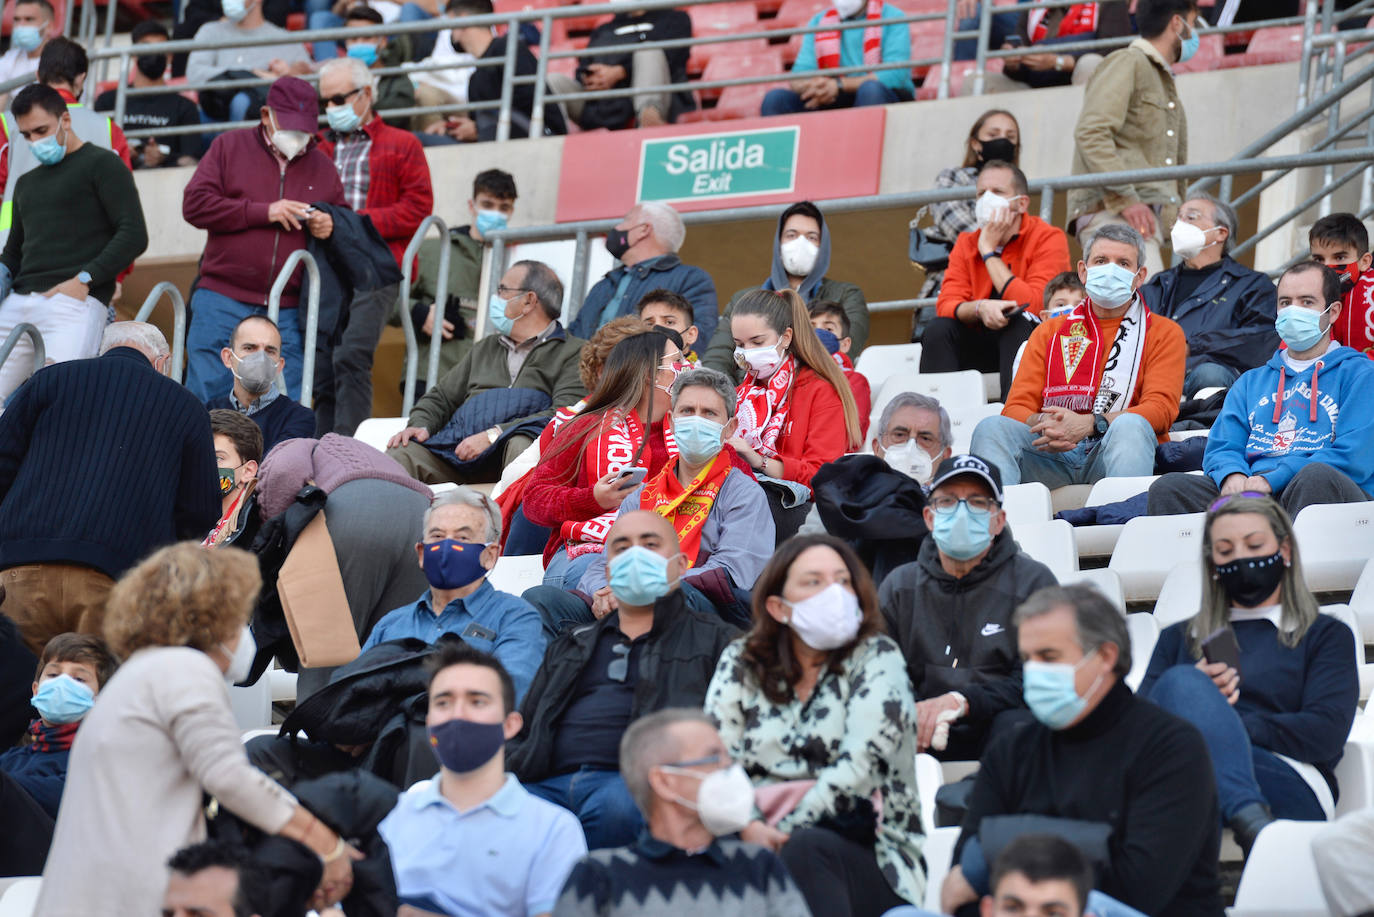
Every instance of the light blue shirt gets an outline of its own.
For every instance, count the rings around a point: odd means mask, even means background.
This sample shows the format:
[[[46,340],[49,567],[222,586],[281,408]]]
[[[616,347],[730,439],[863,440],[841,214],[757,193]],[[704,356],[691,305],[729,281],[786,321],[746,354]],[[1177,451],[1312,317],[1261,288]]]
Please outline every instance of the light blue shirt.
[[[401,638],[417,638],[433,645],[444,633],[453,633],[478,650],[494,655],[507,670],[515,684],[517,707],[522,700],[543,657],[547,640],[538,611],[521,597],[495,590],[485,578],[481,586],[465,599],[454,599],[437,616],[432,609],[428,591],[415,602],[389,612],[374,627],[361,650],[365,651],[380,643]]]
[[[462,813],[439,792],[440,777],[435,777],[427,787],[401,795],[395,807],[377,828],[389,848],[398,894],[405,902],[429,899],[451,917],[528,917],[552,911],[565,881],[575,863],[587,853],[585,838],[577,818],[569,811],[532,795],[509,773],[503,788],[479,806]]]
[[[911,50],[909,25],[905,23],[882,26],[881,49],[881,61],[888,62],[911,60]],[[864,27],[840,31],[841,43],[840,65],[846,67],[864,65]],[[890,89],[914,96],[915,91],[909,67],[879,71],[872,76]],[[791,72],[794,77],[819,69],[815,48],[815,32],[803,35],[802,44]],[[894,5],[883,4],[882,19],[900,18],[908,15]],[[826,10],[813,15],[807,26],[817,26]]]

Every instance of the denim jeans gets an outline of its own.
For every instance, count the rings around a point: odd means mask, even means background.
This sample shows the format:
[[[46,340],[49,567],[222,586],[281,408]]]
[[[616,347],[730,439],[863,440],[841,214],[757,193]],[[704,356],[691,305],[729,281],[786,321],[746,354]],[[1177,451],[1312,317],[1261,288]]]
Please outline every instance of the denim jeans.
[[[629,845],[644,827],[643,818],[618,771],[582,768],[576,771],[525,785],[526,789],[535,796],[568,809],[578,817],[584,832],[588,848],[592,850]]]
[[[1019,34],[1019,15],[1014,12],[993,13],[990,18],[988,50],[999,50],[1009,37]],[[977,54],[977,38],[957,39],[953,46],[953,60],[974,60]],[[977,13],[972,17],[958,21],[957,31],[977,31],[979,26],[979,16]]]
[[[1228,388],[1238,379],[1240,374],[1228,366],[1210,362],[1204,362],[1185,372],[1183,391],[1183,397],[1191,399],[1200,389],[1215,387]]]
[[[863,82],[855,93],[841,91],[833,103],[822,108],[831,109],[890,104],[908,100],[876,79],[870,79]],[[801,113],[807,111],[802,96],[791,89],[780,88],[769,91],[765,97],[761,107],[761,116],[767,116]]]
[[[1320,803],[1310,787],[1293,768],[1270,752],[1252,745],[1242,720],[1208,676],[1192,665],[1183,664],[1167,669],[1150,688],[1147,699],[1197,727],[1207,743],[1216,777],[1220,811],[1224,820],[1233,817],[1243,806],[1254,803],[1267,803],[1276,818],[1298,820],[1325,820],[1325,815]]]
[[[547,565],[543,581],[543,585],[561,589],[572,590],[576,588],[586,570],[594,563],[604,563],[605,555],[601,552],[594,552],[581,555],[576,558],[570,558],[566,548],[560,548],[553,556]]]
[[[430,56],[433,52],[437,36],[437,32],[417,32],[411,34],[412,50],[412,59],[418,61]],[[407,2],[402,7],[397,21],[404,23],[422,21],[434,18],[433,14],[421,6],[413,2]]]
[[[1040,482],[1050,489],[1071,484],[1091,484],[1105,477],[1146,476],[1153,474],[1157,438],[1149,423],[1141,415],[1127,413],[1115,419],[1102,439],[1081,442],[1073,449],[1063,453],[1044,452],[1030,445],[1038,438],[1027,424],[1000,415],[986,418],[978,423],[972,437],[970,451],[997,466],[1001,474],[1003,486],[1033,481]]]
[[[542,554],[552,533],[550,528],[536,525],[528,520],[521,507],[517,507],[508,528],[503,554],[507,556],[516,556]]]
[[[330,0],[306,0],[307,25],[310,30],[343,27],[346,21],[332,12]],[[312,57],[317,62],[327,61],[338,56],[339,43],[335,41],[321,41],[312,43]]]
[[[187,334],[186,349],[188,362],[186,388],[204,402],[227,396],[232,389],[233,376],[220,359],[220,350],[228,346],[231,334],[241,320],[252,315],[267,316],[265,307],[248,305],[202,287],[196,290],[190,301],[191,319]],[[286,361],[284,373],[289,398],[299,399],[302,374],[303,343],[295,308],[282,308],[279,326],[282,340],[282,355]]]

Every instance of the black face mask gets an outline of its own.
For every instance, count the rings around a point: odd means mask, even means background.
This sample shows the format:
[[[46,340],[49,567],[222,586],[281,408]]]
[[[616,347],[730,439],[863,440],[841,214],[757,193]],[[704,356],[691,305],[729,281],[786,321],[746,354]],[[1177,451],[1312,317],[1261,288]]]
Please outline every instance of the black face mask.
[[[167,61],[165,55],[139,55],[135,61],[139,70],[148,80],[156,80],[162,77],[166,69]]]
[[[984,164],[991,161],[1002,161],[1014,164],[1018,148],[1016,144],[1007,138],[996,138],[989,140],[981,141],[981,150],[978,157],[980,167]]]
[[[622,259],[623,255],[627,252],[630,246],[628,238],[628,230],[622,230],[613,228],[606,233],[605,246],[608,253],[618,260]]]
[[[1216,573],[1221,586],[1233,605],[1245,608],[1258,607],[1268,599],[1279,585],[1288,567],[1280,551],[1268,556],[1241,559],[1216,567]]]

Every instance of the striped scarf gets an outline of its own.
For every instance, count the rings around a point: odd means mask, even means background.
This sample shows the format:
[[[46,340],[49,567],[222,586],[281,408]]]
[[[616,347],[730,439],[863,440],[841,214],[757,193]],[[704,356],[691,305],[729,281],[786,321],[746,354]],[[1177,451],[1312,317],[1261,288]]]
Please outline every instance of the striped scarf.
[[[815,33],[814,45],[819,69],[835,68],[841,66],[841,32],[836,30]],[[863,63],[871,67],[881,62],[882,27],[870,26],[864,29],[863,52]],[[882,19],[883,4],[882,0],[868,0],[866,14],[869,21]],[[819,25],[834,26],[842,20],[837,10],[832,7],[822,15]]]

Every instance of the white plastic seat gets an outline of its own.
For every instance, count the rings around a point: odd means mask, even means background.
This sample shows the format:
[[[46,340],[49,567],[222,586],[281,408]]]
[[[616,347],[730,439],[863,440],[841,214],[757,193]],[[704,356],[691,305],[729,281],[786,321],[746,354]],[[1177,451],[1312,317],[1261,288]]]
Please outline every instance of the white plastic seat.
[[[42,881],[41,876],[21,877],[11,882],[0,897],[0,917],[30,917],[34,913]],[[953,841],[949,846],[952,853]]]
[[[1374,558],[1370,558],[1362,569],[1348,603],[1360,624],[1361,643],[1369,643],[1374,635]],[[1303,558],[1305,564],[1306,558],[1305,554]]]
[[[1154,615],[1147,613],[1135,613],[1126,615],[1127,624],[1131,642],[1132,666],[1126,678],[1127,685],[1134,691],[1138,689],[1145,675],[1160,633],[1160,626]]]
[[[993,402],[982,405],[961,405],[949,410],[951,423],[952,455],[965,454],[971,451],[971,438],[978,423],[987,417],[999,415],[1003,408],[1002,402]]]
[[[1201,556],[1190,562],[1179,562],[1165,577],[1155,602],[1154,613],[1161,629],[1195,616],[1201,608],[1203,580]]]
[[[916,755],[915,769],[923,826],[927,837],[935,828],[935,795],[943,784],[943,774],[939,760],[928,754],[921,753]]]
[[[1069,585],[1077,583],[1092,585],[1105,595],[1122,614],[1126,614],[1126,606],[1119,576],[1114,571],[1104,568],[1081,570],[1064,579],[1060,580],[1060,585]]]
[[[919,342],[911,344],[867,346],[859,356],[855,366],[856,370],[865,376],[873,390],[878,391],[890,376],[901,374],[908,375],[919,373],[922,346]]]
[[[1070,484],[1053,489],[1051,493],[1053,508],[1056,513],[1068,509],[1077,509],[1082,508],[1091,492],[1091,486],[1084,484]]]
[[[1169,436],[1170,440],[1176,442],[1200,436],[1208,436],[1210,433],[1210,428],[1206,429],[1200,429],[1180,431],[1170,431]]]
[[[400,417],[388,417],[386,418],[370,418],[363,421],[358,427],[353,437],[381,451],[385,452],[387,442],[396,434],[406,428],[406,418]]]
[[[1159,476],[1142,476],[1138,477],[1114,477],[1104,478],[1092,485],[1084,506],[1100,506],[1125,500],[1147,491],[1150,485]],[[1075,538],[1080,558],[1110,556],[1122,531],[1122,524],[1075,526]]]
[[[263,673],[256,683],[247,687],[231,686],[229,690],[231,705],[237,726],[244,731],[266,728],[272,726],[272,680],[268,673]]]
[[[988,403],[984,393],[981,374],[975,370],[944,373],[907,373],[890,375],[875,392],[874,408],[878,413],[897,393],[912,392],[928,395],[940,401],[941,405],[952,413],[957,407],[978,406]]]
[[[1335,770],[1335,775],[1340,792],[1336,808],[1337,817],[1374,806],[1374,716],[1357,714],[1342,757]]]
[[[1049,522],[1053,516],[1050,492],[1043,484],[1035,482],[1011,485],[1004,488],[1002,505],[1007,521],[1016,532],[1020,526]]]
[[[1049,567],[1057,580],[1063,581],[1078,572],[1078,562],[1072,527],[1069,523],[1062,520],[1052,520],[1011,529],[1022,551]]]
[[[1249,915],[1291,915],[1295,917],[1327,914],[1311,845],[1313,837],[1326,827],[1326,823],[1280,820],[1269,825],[1259,835],[1247,861],[1237,888],[1234,905],[1229,912],[1232,917],[1245,917]]]
[[[989,402],[997,400],[1001,394],[1001,390],[1000,373],[983,373],[982,375],[984,386],[984,397]]]
[[[1353,590],[1370,556],[1374,556],[1374,502],[1310,505],[1300,511],[1294,521],[1294,533],[1302,554],[1302,563],[1307,584],[1313,591]]]
[[[926,889],[924,906],[930,913],[941,913],[940,890],[946,876],[951,868],[954,848],[958,840],[960,829],[956,827],[935,828],[927,833],[922,851],[927,867]]]
[[[499,558],[494,568],[488,575],[488,580],[495,589],[518,596],[522,594],[525,590],[542,583],[544,572],[542,555],[523,555],[521,556],[503,556]]]
[[[1204,513],[1187,514],[1137,517],[1126,523],[1108,565],[1120,575],[1127,602],[1155,599],[1167,574],[1180,562],[1200,563]]]

